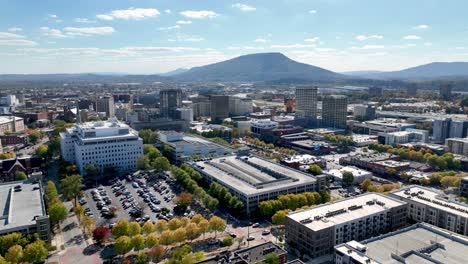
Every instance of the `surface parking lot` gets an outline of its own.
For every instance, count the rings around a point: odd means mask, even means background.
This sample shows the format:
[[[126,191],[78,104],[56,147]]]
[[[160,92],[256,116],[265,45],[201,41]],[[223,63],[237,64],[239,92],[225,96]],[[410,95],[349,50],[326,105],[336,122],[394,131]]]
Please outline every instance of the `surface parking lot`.
[[[94,218],[96,225],[101,226],[111,225],[121,219],[126,219],[132,221],[139,221],[143,222],[148,220],[155,221],[162,219],[168,220],[174,216],[174,210],[176,195],[179,191],[172,180],[164,174],[141,174],[133,176],[128,175],[111,181],[94,188],[85,190],[82,198],[79,202],[86,208],[86,215]],[[137,210],[142,210],[140,215]],[[111,217],[113,211],[115,216]]]

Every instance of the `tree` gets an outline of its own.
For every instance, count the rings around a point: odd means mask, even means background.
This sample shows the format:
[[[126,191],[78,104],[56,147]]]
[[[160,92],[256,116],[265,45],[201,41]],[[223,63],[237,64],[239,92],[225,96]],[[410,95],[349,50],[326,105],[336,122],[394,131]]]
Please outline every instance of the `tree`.
[[[315,164],[313,164],[309,166],[308,170],[311,174],[316,175],[320,175],[322,174],[322,170],[321,167]]]
[[[159,239],[157,235],[153,233],[149,234],[148,234],[146,238],[146,246],[150,248],[159,243]]]
[[[141,253],[137,255],[135,262],[135,264],[144,264],[148,263],[148,258],[146,254],[145,253]]]
[[[82,224],[85,234],[90,234],[92,230],[93,230],[95,226],[95,222],[93,218],[86,216],[84,216],[82,222]]]
[[[27,175],[22,171],[18,171],[16,174],[15,179],[17,181],[23,181],[27,179]]]
[[[272,217],[272,222],[275,224],[280,225],[284,225],[284,224],[286,220],[286,215],[292,210],[287,209],[285,210],[277,211]]]
[[[20,263],[23,258],[23,250],[22,246],[18,245],[14,245],[9,248],[5,256],[5,260],[12,263]]]
[[[8,152],[4,153],[0,153],[0,160],[9,159],[11,159],[15,157],[15,154],[12,152]]]
[[[42,134],[40,130],[34,130],[29,133],[29,140],[32,144],[36,144],[38,141],[42,136]]]
[[[24,260],[30,263],[36,263],[44,261],[47,257],[48,255],[48,251],[46,247],[44,242],[40,240],[36,240],[36,241],[26,246],[24,252]]]
[[[157,157],[154,161],[149,164],[159,172],[161,172],[166,171],[170,169],[170,163],[166,157]]]
[[[149,234],[155,231],[155,227],[153,223],[150,221],[146,221],[148,222],[145,222],[142,228],[143,233],[145,234]]]
[[[166,220],[162,219],[161,219],[157,221],[155,225],[155,228],[158,233],[162,233],[163,231],[167,230],[168,226],[168,224]]]
[[[145,239],[143,235],[139,234],[132,236],[131,239],[131,243],[133,248],[138,251],[144,248],[145,246]]]
[[[175,238],[174,236],[174,232],[170,230],[166,230],[162,232],[160,236],[160,243],[163,245],[169,245],[173,243]]]
[[[83,178],[79,175],[70,175],[72,176],[68,176],[61,180],[61,186],[63,195],[66,199],[70,199],[74,198],[74,202],[76,207],[78,193],[79,194],[84,186],[82,183]]]
[[[209,228],[209,221],[206,219],[202,219],[198,224],[198,226],[199,232],[203,234],[203,237],[205,237],[205,233],[208,232]]]
[[[182,226],[182,225],[181,221],[177,218],[171,218],[173,219],[169,220],[168,224],[168,228],[173,231],[177,229]]]
[[[137,168],[141,170],[146,169],[149,167],[149,162],[150,164],[149,158],[147,156],[143,155],[143,156],[138,157],[137,162]]]
[[[139,223],[137,222],[130,222],[129,225],[129,233],[128,233],[130,237],[141,234],[141,227]]]
[[[188,207],[192,202],[192,195],[190,193],[184,192],[178,196],[178,197],[176,201],[177,206],[180,206],[184,208],[184,209]]]
[[[92,164],[88,164],[84,167],[84,171],[85,170],[87,175],[90,176],[97,176],[99,172],[99,169],[97,165]]]
[[[153,262],[158,263],[161,258],[164,254],[165,250],[164,246],[160,245],[155,245],[149,250],[148,254]]]
[[[199,229],[196,223],[192,222],[190,224],[189,222],[185,228],[187,237],[187,238],[191,240],[198,236],[199,232]]]
[[[120,220],[113,226],[112,231],[113,237],[114,235],[117,239],[118,238],[122,236],[128,236],[130,232],[129,231],[129,223],[127,220],[121,219],[123,220]]]
[[[233,240],[232,236],[226,236],[223,240],[222,242],[223,246],[228,247],[232,245],[234,241],[233,242],[234,238]]]
[[[215,232],[215,238],[217,233],[217,232],[221,232],[225,230],[226,224],[225,220],[217,216],[213,216],[209,221],[209,230]]]
[[[131,239],[127,236],[122,236],[118,238],[114,244],[114,247],[117,253],[120,254],[124,254],[128,252],[132,249]]]
[[[370,185],[372,185],[372,181],[370,179],[366,179],[361,183],[361,187],[363,190],[367,190]]]
[[[93,230],[93,239],[99,244],[104,244],[107,240],[110,237],[111,233],[110,229],[108,227],[100,226]]]
[[[79,205],[74,208],[75,215],[77,216],[77,217],[80,222],[81,220],[81,219],[84,215],[85,211],[85,207],[84,207],[80,205]]]
[[[55,182],[49,181],[48,182],[46,189],[45,188],[46,199],[49,205],[50,204],[51,204],[59,199],[59,197],[58,192],[54,183]]]
[[[66,218],[68,214],[68,210],[62,202],[59,201],[54,203],[49,206],[48,211],[49,217],[52,224],[57,224]]]
[[[266,264],[277,264],[281,263],[279,261],[279,257],[276,253],[272,252],[274,253],[270,253],[265,256],[265,260],[263,262]]]
[[[325,191],[323,191],[319,192],[319,193],[321,197],[321,201],[322,203],[326,203],[330,201],[331,198],[329,193]]]
[[[45,158],[49,157],[49,150],[47,145],[42,145],[40,146],[36,149],[35,154],[40,157]]]
[[[175,242],[182,242],[186,240],[187,236],[187,234],[185,228],[181,227],[174,231],[174,236]]]
[[[350,171],[343,171],[342,173],[342,177],[343,183],[347,186],[351,185],[354,181],[354,176],[352,172]]]

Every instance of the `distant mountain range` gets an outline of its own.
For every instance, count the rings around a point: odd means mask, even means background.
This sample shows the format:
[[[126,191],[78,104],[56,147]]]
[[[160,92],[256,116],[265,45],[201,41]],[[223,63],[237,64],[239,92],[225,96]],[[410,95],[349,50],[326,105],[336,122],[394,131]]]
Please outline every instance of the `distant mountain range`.
[[[468,62],[435,62],[427,64],[418,66],[398,71],[385,72],[377,71],[360,71],[343,73],[351,76],[372,79],[384,79],[388,80],[392,79],[399,80],[424,80],[447,79],[455,79],[468,78]]]
[[[190,70],[179,74],[173,75],[173,77],[180,80],[199,81],[267,81],[283,79],[296,79],[319,80],[327,80],[346,79],[347,76],[314,66],[294,61],[280,53],[257,53],[238,57],[225,61],[204,66],[191,68]]]
[[[134,75],[115,73],[53,74],[0,74],[0,81],[18,82],[25,81],[64,81],[71,82],[75,81],[88,82],[154,82],[158,81],[215,82],[242,82],[293,83],[308,83],[312,82],[323,83],[352,82],[364,85],[368,83],[373,84],[377,82],[387,82],[391,80],[403,81],[424,80],[468,80],[468,62],[435,62],[398,71],[385,72],[379,71],[357,71],[338,73],[311,65],[295,61],[280,53],[259,53],[240,56],[226,61],[188,69],[182,68],[162,74],[146,75]]]

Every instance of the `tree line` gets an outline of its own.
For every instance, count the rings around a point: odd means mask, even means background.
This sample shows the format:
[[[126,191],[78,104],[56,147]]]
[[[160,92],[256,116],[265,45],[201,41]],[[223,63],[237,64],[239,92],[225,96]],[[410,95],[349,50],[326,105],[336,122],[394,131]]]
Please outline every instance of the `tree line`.
[[[48,255],[48,249],[46,243],[38,238],[37,234],[33,235],[25,235],[18,233],[11,233],[6,235],[0,236],[0,264],[15,263],[22,263],[27,262],[32,263],[36,263],[44,261]]]
[[[264,201],[260,202],[258,209],[263,216],[270,217],[279,211],[288,209],[292,211],[305,206],[310,206],[325,203],[330,201],[330,197],[329,193],[325,192],[304,192],[306,193],[294,194],[287,194],[278,196],[278,199]]]

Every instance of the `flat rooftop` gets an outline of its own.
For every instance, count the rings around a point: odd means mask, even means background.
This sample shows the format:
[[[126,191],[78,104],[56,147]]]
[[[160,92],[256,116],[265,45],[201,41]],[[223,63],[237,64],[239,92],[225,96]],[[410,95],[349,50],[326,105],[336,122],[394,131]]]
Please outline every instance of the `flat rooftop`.
[[[23,182],[11,182],[13,183],[0,184],[0,231],[2,231],[17,227],[36,224],[35,216],[45,216],[46,214],[42,198],[42,193],[40,189],[40,185],[37,183]],[[21,191],[14,192],[15,186],[21,186]]]
[[[444,199],[444,194],[435,189],[418,186],[411,186],[409,187],[400,189],[391,193],[392,195],[415,201],[453,214],[468,218],[468,206],[457,202]]]
[[[402,263],[391,257],[392,254],[396,254],[405,260],[405,263],[437,263],[434,261],[439,261],[439,263],[467,263],[468,255],[468,237],[458,235],[428,224],[420,223],[400,230],[359,242],[367,248],[365,254],[370,258],[380,263]]]
[[[339,169],[334,169],[328,170],[327,174],[331,175],[335,177],[342,178],[343,173],[347,171],[352,173],[354,177],[358,176],[367,175],[371,174],[371,172],[358,168],[354,166],[346,166]]]
[[[195,168],[223,183],[233,189],[248,196],[254,194],[260,194],[264,192],[269,192],[276,189],[291,188],[308,184],[314,184],[317,180],[312,176],[304,173],[254,156],[247,157],[227,156],[228,157],[215,158],[208,161],[201,161],[194,163]]]
[[[358,196],[322,205],[312,208],[293,212],[287,215],[287,217],[302,224],[311,230],[316,231],[333,226],[348,222],[357,219],[380,213],[394,207],[403,205],[406,203],[378,193],[367,193]]]

